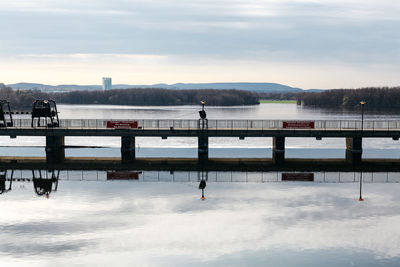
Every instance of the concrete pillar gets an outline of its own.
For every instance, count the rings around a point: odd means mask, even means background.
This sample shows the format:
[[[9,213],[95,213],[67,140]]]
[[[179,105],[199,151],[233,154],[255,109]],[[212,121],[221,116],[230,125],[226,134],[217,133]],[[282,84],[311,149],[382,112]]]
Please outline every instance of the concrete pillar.
[[[46,149],[45,147],[46,155],[46,162],[49,163],[60,163],[64,161],[65,159],[65,137],[63,136],[46,136]]]
[[[350,163],[355,164],[361,163],[362,157],[362,137],[358,136],[360,137],[352,137],[346,138],[346,161]]]
[[[133,136],[122,136],[121,139],[121,159],[122,163],[126,163],[133,162],[135,159],[135,137]]]
[[[208,137],[206,134],[202,133],[200,133],[200,134],[198,137],[198,159],[199,163],[207,163],[208,161]]]
[[[285,137],[281,136],[276,136],[278,137],[273,137],[273,142],[272,159],[275,164],[283,164],[285,161]]]

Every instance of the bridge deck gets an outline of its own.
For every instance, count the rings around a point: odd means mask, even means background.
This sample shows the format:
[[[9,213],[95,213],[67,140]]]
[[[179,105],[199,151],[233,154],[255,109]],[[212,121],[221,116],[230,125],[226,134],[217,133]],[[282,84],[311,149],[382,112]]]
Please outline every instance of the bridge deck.
[[[49,164],[44,157],[20,157],[0,156],[0,169],[50,169],[73,170],[166,170],[199,171],[203,170],[210,171],[311,171],[384,171],[400,172],[400,159],[364,159],[360,164],[356,165],[349,164],[345,159],[286,159],[284,163],[277,165],[270,159],[264,158],[210,158],[206,164],[200,164],[195,158],[138,158],[133,162],[129,164],[121,164],[121,158],[83,157],[67,157],[63,162]]]

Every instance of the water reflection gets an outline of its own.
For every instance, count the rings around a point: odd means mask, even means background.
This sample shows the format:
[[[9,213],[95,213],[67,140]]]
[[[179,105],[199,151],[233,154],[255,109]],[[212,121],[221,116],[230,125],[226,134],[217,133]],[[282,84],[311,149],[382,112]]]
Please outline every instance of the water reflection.
[[[360,172],[360,177],[359,182],[360,188],[359,201],[364,201],[363,197],[362,196],[362,192],[363,176],[363,172]]]
[[[383,172],[363,173],[363,190],[369,201],[358,203],[360,172],[225,172],[141,171],[90,171],[60,170],[57,191],[50,199],[38,198],[32,187],[33,181],[33,170],[14,170],[13,176],[9,169],[4,177],[7,190],[11,181],[13,190],[0,196],[2,207],[2,218],[0,222],[0,266],[13,266],[13,262],[18,261],[24,266],[109,266],[118,261],[118,266],[193,266],[216,266],[253,265],[264,266],[266,261],[274,266],[373,266],[385,265],[398,266],[400,261],[399,232],[400,212],[399,177],[398,173]],[[199,186],[202,181],[206,182],[206,201],[200,201]],[[55,180],[52,172],[41,170],[42,179]],[[40,179],[39,170],[34,170],[35,179]],[[56,187],[53,182],[52,193]]]
[[[21,175],[17,177],[14,176],[14,170],[0,170],[0,195],[7,192],[12,191],[13,181],[22,182],[31,182],[32,180],[34,191],[37,196],[44,196],[48,199],[51,193],[57,191],[59,178],[60,170],[32,170],[30,177]]]
[[[35,191],[38,196],[44,196],[48,199],[50,194],[53,191],[57,191],[58,183],[59,176],[60,170],[32,170],[32,178],[33,184]]]
[[[139,175],[143,173],[140,171],[118,171],[114,170],[112,171],[107,171],[106,174],[106,179],[109,180],[137,180],[139,179]],[[83,171],[82,174],[83,176]]]
[[[188,183],[197,182],[199,191],[201,189],[201,199],[205,201],[205,189],[208,183],[288,183],[292,182],[296,184],[303,183],[359,183],[359,200],[363,202],[362,189],[363,183],[400,183],[400,174],[396,172],[300,172],[293,171],[287,172],[278,171],[258,172],[247,171],[239,172],[215,171],[154,171],[122,170],[96,171],[74,170],[50,170],[36,169],[34,170],[0,170],[0,194],[11,191],[13,186],[13,182],[32,182],[35,194],[49,198],[50,194],[57,191],[59,186],[59,181],[87,181],[112,182],[119,181],[154,182],[173,182]]]
[[[6,193],[10,191],[11,191],[12,186],[13,174],[14,173],[12,169],[11,172],[11,178],[9,180],[9,184],[7,187],[7,170],[0,170],[0,194]]]
[[[206,171],[200,171],[199,173],[198,171],[199,177],[199,179],[198,179],[200,183],[199,184],[199,188],[202,192],[201,199],[204,200],[205,200],[205,198],[204,191],[206,186],[206,182],[208,179],[208,172]]]

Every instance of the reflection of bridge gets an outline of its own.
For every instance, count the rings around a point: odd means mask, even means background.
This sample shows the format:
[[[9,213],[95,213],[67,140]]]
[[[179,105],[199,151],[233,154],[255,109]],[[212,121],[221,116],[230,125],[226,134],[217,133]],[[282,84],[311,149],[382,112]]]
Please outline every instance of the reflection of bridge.
[[[362,155],[362,138],[391,138],[398,141],[400,134],[400,120],[365,120],[362,127],[361,121],[351,120],[338,120],[312,121],[312,127],[285,127],[286,122],[281,120],[208,120],[207,127],[200,125],[201,121],[197,120],[135,120],[135,128],[107,128],[107,120],[60,120],[60,127],[55,128],[37,127],[31,127],[31,119],[16,119],[13,127],[0,128],[0,135],[13,137],[22,136],[46,136],[46,154],[48,163],[59,163],[65,160],[64,143],[65,136],[121,136],[121,158],[124,163],[134,162],[135,158],[135,136],[163,137],[198,137],[198,158],[201,163],[208,162],[208,137],[237,137],[241,139],[249,137],[273,137],[273,151],[272,158],[274,163],[281,164],[285,162],[285,137],[309,137],[318,139],[325,138],[346,138],[346,162],[351,163],[360,163]]]
[[[52,191],[57,191],[59,176],[60,171],[50,170],[32,170],[27,173],[26,170],[23,175],[21,170],[20,175],[14,175],[16,171],[12,169],[9,173],[7,170],[0,170],[0,194],[11,191],[13,182],[33,182],[33,186],[36,194],[39,196],[46,196],[47,199]],[[9,182],[8,187],[6,184],[7,180]]]
[[[321,183],[355,183],[359,182],[360,176],[360,172],[326,172],[322,171],[316,172],[298,172],[284,171],[252,172],[248,171],[236,172],[227,171],[223,172],[217,171],[207,172],[207,182],[234,182],[253,183],[276,182],[295,181],[309,181]],[[120,172],[123,176],[122,180],[130,180],[144,182],[198,182],[201,178],[200,172],[196,171],[152,171],[124,171]],[[110,179],[110,171],[65,170],[57,171],[57,179],[51,176],[42,178],[53,182],[58,181],[102,181],[119,180],[114,178]],[[400,179],[399,172],[363,172],[363,183],[399,183]],[[6,180],[10,181],[11,178],[14,182],[32,182],[32,170],[14,170],[14,177],[7,176]],[[312,174],[312,179],[301,179],[306,175]],[[135,174],[129,179],[125,173],[129,172]],[[292,178],[286,180],[290,173]],[[296,179],[296,175],[299,175],[300,179]],[[39,173],[39,170],[34,171]],[[42,170],[43,174],[46,171]]]
[[[206,183],[212,182],[233,183],[269,183],[292,182],[300,183],[304,182],[308,183],[312,182],[317,183],[360,183],[360,196],[359,201],[363,200],[362,195],[362,183],[400,183],[398,172],[299,172],[287,171],[283,172],[279,171],[261,172],[239,172],[227,171],[223,172],[219,171],[210,172],[206,171],[142,171],[130,170],[118,171],[114,170],[110,171],[56,170],[36,169],[38,170],[12,170],[9,172],[3,170],[3,174],[0,178],[0,194],[12,191],[13,182],[22,183],[26,182],[33,183],[35,193],[39,196],[45,196],[49,198],[50,193],[57,190],[59,184],[59,180],[72,181],[88,181],[111,182],[115,181],[154,182],[169,182],[192,183],[199,183],[198,189],[201,189],[201,199],[205,200],[205,191]]]

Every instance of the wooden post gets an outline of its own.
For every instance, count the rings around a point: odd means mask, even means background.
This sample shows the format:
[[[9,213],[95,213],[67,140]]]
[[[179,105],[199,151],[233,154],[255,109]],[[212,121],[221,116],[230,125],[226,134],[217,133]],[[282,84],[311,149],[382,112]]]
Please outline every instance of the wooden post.
[[[134,161],[135,159],[135,137],[133,136],[121,136],[121,159],[122,163],[129,163]]]
[[[285,161],[285,137],[281,136],[275,136],[277,137],[273,137],[273,144],[272,159],[275,164],[283,164]]]
[[[45,147],[46,155],[46,162],[49,163],[60,163],[64,161],[65,159],[65,137],[63,136],[46,136],[46,149]]]
[[[346,138],[346,161],[349,163],[353,164],[357,164],[361,163],[362,159],[362,138],[363,137],[360,136],[356,137],[350,137]]]
[[[203,132],[202,131],[198,137],[198,162],[201,163],[207,163],[208,161],[208,136]]]

